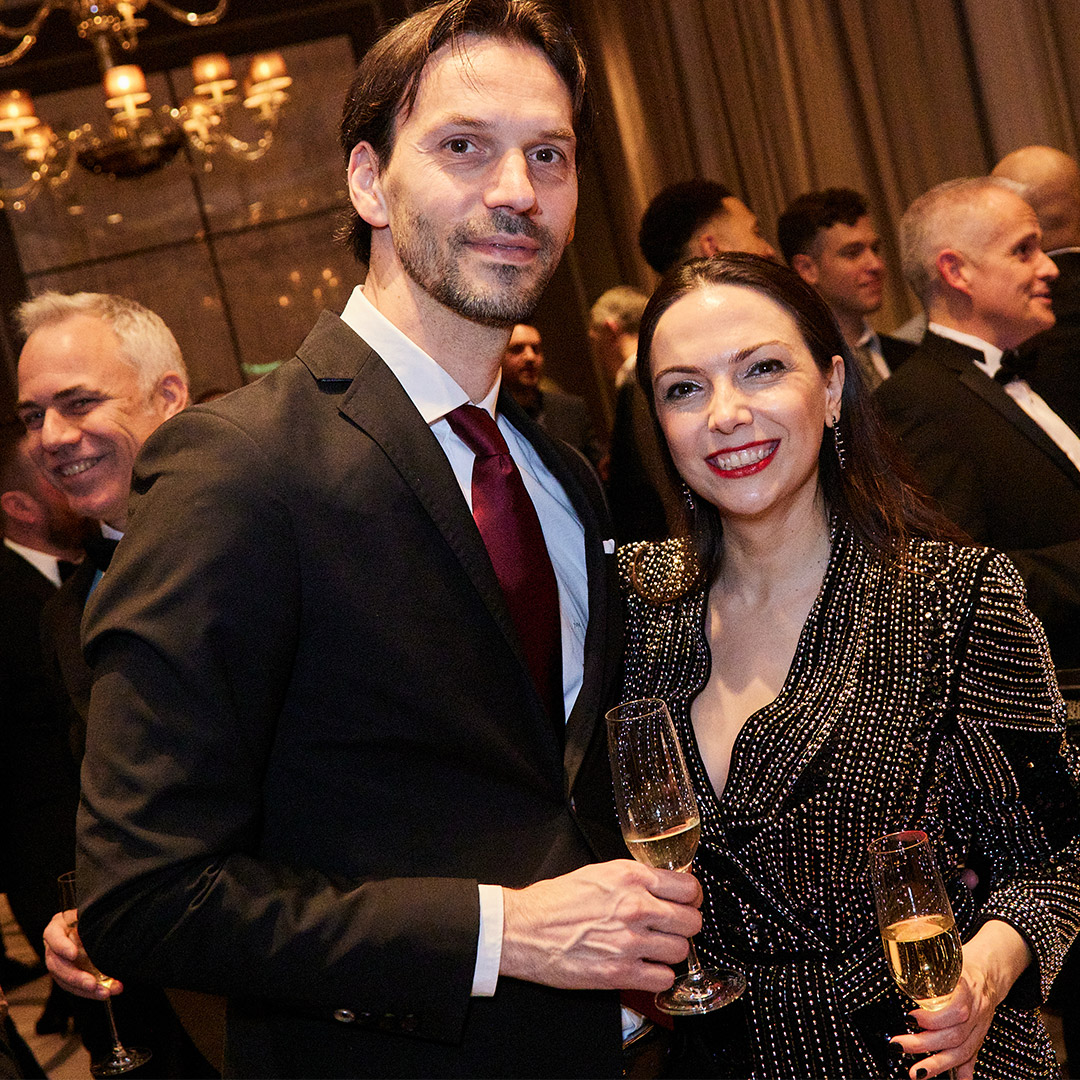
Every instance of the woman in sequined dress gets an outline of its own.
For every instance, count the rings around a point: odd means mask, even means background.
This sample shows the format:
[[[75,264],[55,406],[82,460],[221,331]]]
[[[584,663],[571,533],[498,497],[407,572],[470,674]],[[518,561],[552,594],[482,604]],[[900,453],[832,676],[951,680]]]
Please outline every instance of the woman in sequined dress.
[[[1042,628],[1025,606],[1022,581],[1005,555],[970,546],[902,479],[847,349],[824,303],[789,270],[752,256],[729,255],[685,263],[661,283],[642,319],[638,371],[691,504],[689,537],[622,548],[619,569],[629,608],[624,696],[665,698],[680,729],[702,809],[702,836],[695,868],[705,890],[700,950],[717,964],[744,970],[750,984],[741,1002],[713,1014],[721,1028],[745,1028],[742,1037],[712,1045],[716,1074],[770,1078],[935,1076],[955,1066],[959,1079],[1056,1077],[1054,1054],[1037,1012],[1080,920],[1080,866],[1073,765],[1064,755],[1064,717]],[[894,985],[884,958],[867,872],[867,844],[878,835],[909,828],[923,828],[934,841],[964,944],[964,972],[951,1004],[936,1013],[915,1010]],[[976,864],[987,898],[977,905],[957,869]]]

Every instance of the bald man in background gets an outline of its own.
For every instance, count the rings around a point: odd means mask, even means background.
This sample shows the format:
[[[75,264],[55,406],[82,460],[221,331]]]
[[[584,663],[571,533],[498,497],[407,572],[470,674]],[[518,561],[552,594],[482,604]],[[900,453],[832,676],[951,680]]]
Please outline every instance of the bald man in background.
[[[1080,167],[1072,157],[1050,146],[1028,146],[1007,155],[994,169],[992,174],[1019,184],[1019,192],[1035,211],[1043,234],[1043,247],[1060,272],[1050,285],[1056,324],[1033,338],[1020,349],[1023,360],[1031,365],[1025,377],[1029,384],[1069,426],[1080,433]]]

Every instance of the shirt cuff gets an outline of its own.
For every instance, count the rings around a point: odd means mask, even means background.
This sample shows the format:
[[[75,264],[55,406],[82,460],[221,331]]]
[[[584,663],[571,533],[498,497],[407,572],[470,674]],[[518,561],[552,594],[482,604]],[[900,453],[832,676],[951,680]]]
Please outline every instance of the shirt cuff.
[[[480,919],[476,962],[471,992],[472,996],[489,997],[494,995],[499,973],[503,932],[503,895],[501,886],[478,884]]]

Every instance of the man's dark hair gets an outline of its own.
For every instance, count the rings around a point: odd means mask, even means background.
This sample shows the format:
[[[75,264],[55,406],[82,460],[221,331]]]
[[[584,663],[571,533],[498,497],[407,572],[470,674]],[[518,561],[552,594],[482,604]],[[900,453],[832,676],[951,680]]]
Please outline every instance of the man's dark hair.
[[[346,165],[356,144],[366,141],[373,149],[380,169],[385,168],[392,156],[397,118],[407,118],[414,105],[423,69],[432,55],[445,45],[459,46],[468,34],[534,46],[544,54],[566,86],[571,98],[574,129],[580,143],[588,134],[591,119],[584,56],[567,21],[537,0],[442,0],[398,24],[373,45],[360,62],[344,104],[340,132]],[[359,261],[366,263],[370,257],[372,227],[354,211],[343,236]]]
[[[695,179],[670,185],[659,192],[651,201],[643,216],[638,238],[641,251],[648,264],[659,274],[663,274],[686,253],[686,247],[695,231],[711,218],[725,211],[724,200],[733,196],[732,192],[721,183],[702,179]]]
[[[779,218],[777,229],[779,245],[786,261],[790,264],[794,254],[811,254],[819,231],[840,223],[853,227],[858,220],[869,212],[865,198],[854,190],[843,188],[829,188],[821,191],[805,193],[794,200]]]

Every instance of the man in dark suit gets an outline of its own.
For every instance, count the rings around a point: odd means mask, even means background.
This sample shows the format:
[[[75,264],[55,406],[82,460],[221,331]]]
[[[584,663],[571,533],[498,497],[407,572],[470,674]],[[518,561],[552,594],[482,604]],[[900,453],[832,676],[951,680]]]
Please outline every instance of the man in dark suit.
[[[904,272],[927,310],[929,329],[920,348],[876,393],[876,398],[923,483],[949,516],[977,541],[1005,550],[1014,560],[1027,583],[1029,604],[1045,625],[1056,665],[1071,667],[1080,663],[1080,439],[1023,380],[1011,377],[1009,352],[1054,323],[1049,290],[1058,270],[1041,249],[1039,224],[1031,207],[1003,180],[985,178],[941,184],[912,203],[900,224]]]
[[[72,868],[75,850],[74,816],[78,799],[78,776],[65,741],[65,711],[49,679],[38,631],[42,609],[83,554],[81,545],[84,522],[30,462],[25,452],[25,432],[21,424],[9,423],[0,428],[0,590],[0,700],[3,704],[2,749],[0,756],[0,889],[6,891],[14,915],[31,945],[40,953],[42,934],[56,908],[58,875]],[[0,984],[10,989],[26,979],[17,961],[0,959]]]
[[[915,350],[910,342],[875,333],[866,318],[881,308],[885,278],[885,263],[880,254],[881,240],[869,216],[869,208],[864,197],[849,188],[830,188],[799,195],[778,218],[778,241],[787,263],[809,284],[817,289],[830,307],[870,389],[877,387]]]
[[[102,968],[230,995],[226,1065],[235,1076],[597,1075],[621,1073],[617,987],[665,987],[699,923],[700,890],[689,876],[596,857],[617,851],[602,716],[621,659],[612,545],[593,471],[558,448],[499,388],[499,363],[512,325],[527,318],[570,237],[576,204],[576,145],[583,118],[583,62],[565,24],[535,3],[456,0],[417,13],[368,50],[349,94],[342,123],[356,252],[369,271],[340,318],[325,312],[294,358],[258,383],[174,417],[149,438],[137,463],[129,528],[89,605],[84,637],[95,671],[80,823],[81,934]]]
[[[586,456],[594,466],[598,465],[602,455],[588,412],[588,406],[583,398],[565,392],[553,385],[545,385],[543,374],[545,361],[541,336],[536,327],[522,323],[514,326],[502,359],[502,383],[520,407],[553,437],[567,443]]]
[[[1026,365],[1025,378],[1036,392],[1076,431],[1080,431],[1080,167],[1072,157],[1048,146],[1029,146],[1006,155],[992,173],[1019,184],[1019,193],[1032,205],[1043,231],[1043,246],[1060,272],[1050,287],[1056,324],[1032,338],[1019,350]]]

